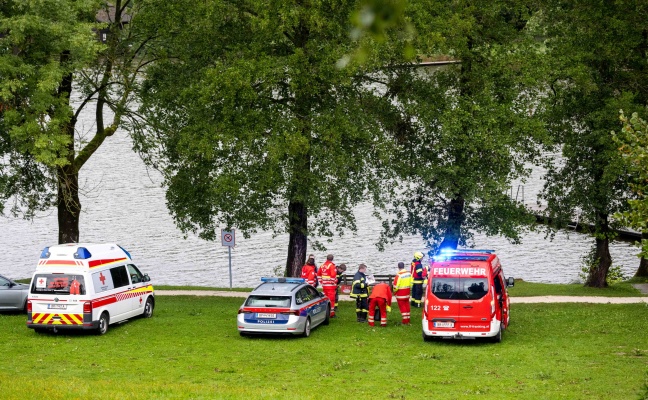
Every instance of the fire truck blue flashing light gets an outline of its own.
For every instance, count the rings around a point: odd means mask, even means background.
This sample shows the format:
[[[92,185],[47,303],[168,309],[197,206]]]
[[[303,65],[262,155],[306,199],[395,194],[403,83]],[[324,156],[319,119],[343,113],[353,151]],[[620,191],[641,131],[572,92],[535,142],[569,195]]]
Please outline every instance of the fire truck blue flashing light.
[[[42,251],[40,257],[41,259],[45,258],[49,258],[51,254],[49,251],[49,247],[45,247]]]
[[[90,252],[84,247],[79,247],[75,253],[73,255],[75,259],[87,259],[92,257]]]
[[[477,258],[474,256],[466,256],[462,258],[457,255],[462,254],[490,254],[495,253],[495,250],[485,249],[458,249],[444,248],[439,250],[438,254],[431,257],[434,261],[446,261],[450,259],[457,260],[478,260],[487,259],[487,257],[483,257]]]
[[[305,279],[301,278],[295,278],[275,277],[262,277],[261,280],[262,282],[271,283],[305,283]]]

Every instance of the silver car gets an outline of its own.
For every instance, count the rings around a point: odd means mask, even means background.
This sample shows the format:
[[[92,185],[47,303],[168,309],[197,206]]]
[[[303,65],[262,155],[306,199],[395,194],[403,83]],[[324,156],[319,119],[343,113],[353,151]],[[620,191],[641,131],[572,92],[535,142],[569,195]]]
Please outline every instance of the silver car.
[[[0,275],[0,311],[21,311],[26,312],[27,298],[29,290],[29,285],[15,282],[10,279]]]
[[[287,334],[309,336],[312,328],[321,324],[328,325],[330,316],[331,305],[329,299],[310,285],[300,278],[261,278],[263,283],[253,290],[238,311],[237,324],[240,335],[245,336],[249,334]]]

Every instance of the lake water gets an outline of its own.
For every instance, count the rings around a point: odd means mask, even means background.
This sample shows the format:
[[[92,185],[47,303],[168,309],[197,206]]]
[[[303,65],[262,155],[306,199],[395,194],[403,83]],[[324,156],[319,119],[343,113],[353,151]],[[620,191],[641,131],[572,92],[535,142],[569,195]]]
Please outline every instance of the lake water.
[[[219,242],[206,242],[191,235],[185,238],[176,228],[166,208],[164,189],[160,187],[161,177],[156,171],[148,170],[140,159],[131,150],[131,139],[121,130],[106,141],[80,172],[81,198],[83,210],[80,226],[80,242],[116,242],[129,251],[135,263],[158,284],[191,285],[229,287],[228,250]],[[591,247],[593,238],[578,233],[559,233],[552,242],[539,233],[529,233],[524,236],[522,244],[514,245],[501,238],[476,235],[475,243],[478,248],[496,249],[507,275],[533,282],[566,283],[578,280],[580,269],[580,259]],[[380,252],[375,247],[382,227],[373,216],[371,206],[356,207],[358,232],[327,242],[327,252],[315,252],[317,264],[324,262],[326,253],[334,253],[336,263],[346,263],[352,273],[359,263],[365,263],[373,274],[395,273],[398,261],[409,263],[415,251],[425,251],[422,238],[412,235]],[[31,277],[43,247],[56,244],[58,236],[56,209],[49,213],[40,215],[32,221],[3,218],[0,245],[5,254],[0,273],[14,279]],[[246,240],[240,235],[236,235],[236,247],[232,249],[233,287],[248,287],[258,284],[260,276],[273,276],[276,268],[284,269],[287,252],[288,235],[274,236],[269,232],[261,232]],[[626,276],[632,276],[638,267],[637,249],[628,243],[614,242],[611,247],[613,265],[620,265]],[[524,187],[526,203],[533,203],[542,183],[537,179]],[[93,127],[87,120],[82,128],[86,130]],[[514,186],[513,195],[518,191]]]

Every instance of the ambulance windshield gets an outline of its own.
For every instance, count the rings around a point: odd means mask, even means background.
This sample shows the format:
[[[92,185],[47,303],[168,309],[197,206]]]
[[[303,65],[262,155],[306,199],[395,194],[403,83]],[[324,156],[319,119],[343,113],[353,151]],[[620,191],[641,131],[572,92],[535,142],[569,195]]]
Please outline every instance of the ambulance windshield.
[[[31,293],[36,294],[76,295],[85,295],[85,283],[82,275],[66,274],[37,274],[32,281],[31,288]]]
[[[488,292],[488,282],[486,278],[434,278],[432,282],[432,291],[435,296],[440,299],[471,300],[479,299],[485,296]]]

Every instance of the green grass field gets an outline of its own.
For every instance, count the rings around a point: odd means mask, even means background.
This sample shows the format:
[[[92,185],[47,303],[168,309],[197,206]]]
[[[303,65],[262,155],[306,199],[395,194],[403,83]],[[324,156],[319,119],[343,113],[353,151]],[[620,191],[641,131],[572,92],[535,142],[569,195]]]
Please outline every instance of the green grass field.
[[[158,296],[155,314],[152,319],[137,319],[111,328],[104,337],[85,334],[38,334],[25,327],[25,314],[0,315],[0,349],[4,355],[0,372],[0,398],[33,399],[146,399],[161,398],[184,399],[433,399],[463,399],[469,397],[486,399],[639,399],[648,394],[645,388],[648,368],[648,307],[644,304],[615,305],[565,304],[522,304],[512,306],[512,324],[500,344],[465,341],[422,342],[420,322],[405,327],[398,324],[400,316],[395,306],[387,328],[374,328],[355,322],[354,303],[343,302],[337,318],[328,325],[314,329],[310,338],[282,337],[243,338],[237,334],[235,317],[242,300],[235,298]],[[413,309],[413,321],[420,321],[420,311]]]

